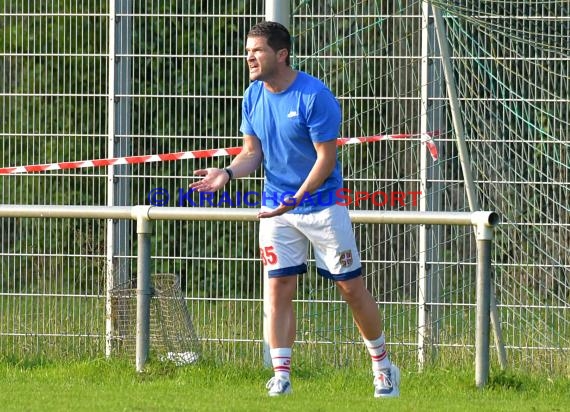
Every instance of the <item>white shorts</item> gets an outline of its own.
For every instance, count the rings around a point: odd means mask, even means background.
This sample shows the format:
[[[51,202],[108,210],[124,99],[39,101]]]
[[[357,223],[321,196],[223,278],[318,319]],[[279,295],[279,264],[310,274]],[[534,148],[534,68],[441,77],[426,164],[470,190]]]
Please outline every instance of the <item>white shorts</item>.
[[[361,264],[349,215],[346,207],[334,204],[330,207],[318,212],[307,214],[298,214],[286,213],[282,215],[260,220],[259,237],[260,255],[268,277],[278,277],[302,274],[307,272],[307,258],[309,242],[313,247],[318,274],[332,280],[347,280],[361,275]]]

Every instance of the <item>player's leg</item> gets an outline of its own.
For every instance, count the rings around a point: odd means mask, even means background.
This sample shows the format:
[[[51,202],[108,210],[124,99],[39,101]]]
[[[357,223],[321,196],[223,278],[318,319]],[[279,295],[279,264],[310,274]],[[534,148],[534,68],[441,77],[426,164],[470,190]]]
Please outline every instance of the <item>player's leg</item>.
[[[382,333],[382,321],[378,307],[376,302],[366,287],[363,278],[360,274],[359,276],[346,280],[340,280],[336,281],[336,285],[344,299],[350,308],[355,322],[363,338],[369,340],[373,340],[379,337]]]
[[[346,280],[340,280],[336,282],[338,289],[350,308],[355,322],[371,357],[372,365],[372,370],[374,378],[373,382],[375,389],[374,397],[395,397],[399,396],[400,373],[398,368],[392,364],[389,358],[385,340],[385,336],[382,330],[382,322],[378,307],[375,300],[366,287],[362,275],[358,277]]]
[[[353,317],[371,357],[376,397],[388,397],[399,396],[399,370],[390,362],[386,348],[385,339],[382,329],[382,321],[376,301],[366,287],[364,280],[361,274],[361,264],[348,211],[345,207],[335,205],[316,214],[314,219],[320,223],[312,225],[313,229],[303,228],[313,245],[319,274],[335,281],[340,292],[352,311]]]
[[[268,382],[267,387],[269,396],[277,396],[291,393],[291,385],[290,381],[292,348],[296,332],[295,317],[293,305],[293,299],[295,294],[297,281],[297,275],[291,275],[279,277],[268,277],[268,295],[269,305],[268,322],[269,326],[268,331],[268,341],[274,374],[274,378]]]
[[[293,302],[296,290],[297,280],[297,275],[274,277],[268,277],[268,296],[270,307],[269,319],[270,329],[268,339],[270,347],[274,348],[285,347],[292,347],[295,338],[296,330]]]
[[[269,305],[267,316],[268,328],[268,339],[274,372],[274,376],[267,384],[268,394],[273,397],[291,393],[290,373],[291,369],[291,353],[296,331],[295,318],[293,303],[297,282],[297,275],[306,272],[307,268],[306,264],[308,241],[298,230],[289,224],[287,216],[278,216],[273,218],[261,220],[260,227],[260,251],[268,284],[267,290]]]

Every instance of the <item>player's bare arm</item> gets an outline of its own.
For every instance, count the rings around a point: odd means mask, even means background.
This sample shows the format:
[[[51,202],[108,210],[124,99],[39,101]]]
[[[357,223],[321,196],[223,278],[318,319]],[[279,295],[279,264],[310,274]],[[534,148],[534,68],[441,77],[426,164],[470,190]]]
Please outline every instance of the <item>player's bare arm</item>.
[[[193,172],[195,176],[203,176],[203,178],[189,185],[190,188],[200,192],[212,192],[220,189],[232,178],[237,178],[246,176],[253,172],[261,165],[262,159],[262,152],[261,145],[258,139],[254,136],[245,135],[243,138],[243,144],[241,152],[236,156],[230,165],[225,169],[213,168],[199,169]]]
[[[295,200],[292,199],[281,205],[272,211],[262,212],[258,214],[258,218],[267,218],[280,215],[290,210],[294,209],[306,193],[311,193],[320,187],[331,174],[335,167],[337,159],[337,151],[336,153],[337,144],[336,139],[324,142],[313,143],[317,153],[317,159],[310,172],[304,182],[293,197]]]

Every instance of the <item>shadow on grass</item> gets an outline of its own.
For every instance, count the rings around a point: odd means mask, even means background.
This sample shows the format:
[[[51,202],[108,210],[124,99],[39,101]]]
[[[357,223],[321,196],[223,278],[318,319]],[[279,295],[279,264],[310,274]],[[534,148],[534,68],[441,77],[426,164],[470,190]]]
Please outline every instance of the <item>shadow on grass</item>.
[[[520,391],[524,390],[524,381],[522,377],[518,376],[511,372],[505,371],[501,371],[495,373],[490,376],[487,385],[487,389],[506,389]]]

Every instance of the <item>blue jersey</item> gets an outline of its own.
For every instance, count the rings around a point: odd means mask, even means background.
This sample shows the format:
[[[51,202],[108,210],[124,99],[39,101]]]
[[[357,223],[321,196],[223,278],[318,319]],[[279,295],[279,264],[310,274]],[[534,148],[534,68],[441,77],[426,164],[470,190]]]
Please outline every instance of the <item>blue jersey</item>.
[[[319,79],[299,71],[293,83],[283,92],[273,93],[267,90],[261,81],[253,81],[244,93],[242,108],[242,120],[240,130],[243,134],[255,136],[260,140],[263,153],[263,163],[265,174],[265,181],[262,204],[274,209],[288,196],[293,196],[303,183],[318,158],[313,142],[323,142],[338,138],[340,130],[341,118],[340,105],[330,90]],[[336,202],[336,193],[342,186],[342,177],[338,160],[334,170],[321,186],[309,196],[305,195],[299,205],[291,213],[308,213],[325,209]]]

